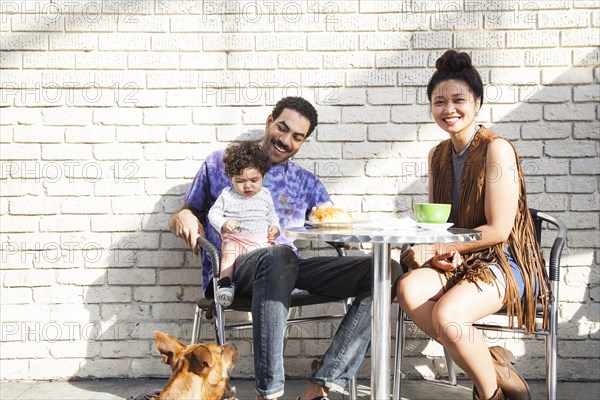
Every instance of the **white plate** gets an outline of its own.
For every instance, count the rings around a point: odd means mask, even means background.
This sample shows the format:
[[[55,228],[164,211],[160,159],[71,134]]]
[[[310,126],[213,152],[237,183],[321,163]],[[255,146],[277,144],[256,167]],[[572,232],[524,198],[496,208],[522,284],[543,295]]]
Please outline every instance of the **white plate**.
[[[313,222],[305,221],[305,225],[322,228],[346,228],[356,224],[356,222]]]
[[[426,230],[446,230],[452,226],[453,226],[453,223],[445,223],[441,224],[431,223],[417,223],[418,227],[419,227]]]

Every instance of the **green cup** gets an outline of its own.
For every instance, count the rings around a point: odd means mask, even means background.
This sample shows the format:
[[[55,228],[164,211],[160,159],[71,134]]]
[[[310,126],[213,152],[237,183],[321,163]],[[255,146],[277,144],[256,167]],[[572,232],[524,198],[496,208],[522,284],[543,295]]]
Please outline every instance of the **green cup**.
[[[451,204],[431,203],[415,203],[413,207],[417,221],[417,222],[422,223],[441,224],[446,223],[450,215],[451,209]]]

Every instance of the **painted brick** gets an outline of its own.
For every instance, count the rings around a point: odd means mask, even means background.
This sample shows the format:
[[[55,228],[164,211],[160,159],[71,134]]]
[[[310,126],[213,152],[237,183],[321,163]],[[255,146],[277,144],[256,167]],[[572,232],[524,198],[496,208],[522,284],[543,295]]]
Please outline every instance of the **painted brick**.
[[[396,83],[395,71],[379,70],[369,70],[364,72],[350,71],[346,73],[346,85],[351,87],[364,86],[394,86]]]
[[[573,137],[576,139],[600,139],[600,127],[598,124],[580,123],[575,123],[574,126]]]
[[[573,100],[577,102],[589,102],[596,101],[596,102],[600,100],[600,85],[591,85],[587,86],[578,86],[574,87]]]
[[[225,69],[226,65],[226,55],[221,53],[182,53],[180,56],[180,66],[182,70],[200,70]]]
[[[593,158],[574,159],[570,161],[570,170],[571,174],[576,175],[600,175],[600,160],[597,156]]]
[[[361,68],[370,68],[374,67],[374,58],[372,54],[361,52],[351,52],[353,53],[331,54],[325,54],[323,57],[323,64],[324,68],[334,69],[344,68],[342,69]]]
[[[381,142],[382,143],[368,143],[370,144],[362,143],[347,143],[343,148],[343,156],[348,159],[379,158],[383,158],[388,157],[391,153],[390,144]]]
[[[59,53],[25,53],[23,56],[23,68],[30,69],[73,69],[75,66],[75,54]]]
[[[428,65],[429,53],[428,51],[416,51],[404,52],[376,52],[376,65],[378,68],[395,67],[424,67]]]
[[[452,10],[448,9],[449,12],[445,12],[435,13],[431,18],[432,29],[437,31],[442,30],[451,31],[460,29],[461,30],[482,30],[486,15],[481,13],[471,13],[456,9]]]
[[[149,32],[147,33],[165,32],[169,32],[169,19],[160,16],[138,15],[137,11],[136,9],[135,15],[123,15],[118,17],[117,24],[117,30],[120,32]],[[172,32],[176,32],[175,30],[171,30]]]
[[[588,27],[589,16],[589,12],[584,10],[577,11],[571,10],[565,13],[561,12],[544,11],[540,11],[538,15],[538,24],[540,29],[559,28],[583,28]]]
[[[73,33],[68,33],[70,34],[54,35],[50,36],[49,41],[49,49],[52,51],[68,50],[77,51],[90,51],[98,49],[98,36],[93,34]]]
[[[551,157],[593,157],[597,156],[596,148],[593,142],[588,140],[575,140],[577,141],[561,142],[549,142],[545,144],[544,149],[545,154]]]
[[[578,49],[573,49],[573,59],[575,60],[574,65],[583,66],[583,65],[591,67],[595,66],[600,64],[600,49],[596,48],[592,49],[584,48]]]
[[[149,35],[136,33],[126,33],[128,34],[114,35],[109,36],[101,35],[98,38],[98,49],[104,51],[146,51],[150,50],[151,44],[151,38]]]
[[[558,47],[559,43],[560,31],[535,31],[534,33],[527,31],[517,31],[515,32],[506,32],[506,46],[509,48],[523,48]]]
[[[60,143],[64,140],[65,127],[50,127],[39,125],[32,125],[30,126],[16,126],[13,130],[13,139],[15,143]]]
[[[242,36],[233,34],[208,34],[203,36],[203,49],[207,51],[248,51],[253,49],[253,41],[251,36],[247,35]]]
[[[544,68],[542,71],[542,84],[572,84],[593,83],[593,74],[591,69],[583,67],[577,67],[573,68]]]
[[[35,270],[28,270],[24,271],[6,271],[3,273],[4,279],[4,287],[35,287],[50,286],[55,283],[55,274],[53,271]],[[4,318],[10,319],[6,314]]]
[[[572,123],[536,123],[534,124],[524,124],[522,128],[522,139],[563,139],[570,137],[572,130]]]
[[[34,33],[25,35],[14,33],[3,33],[0,37],[0,50],[7,51],[21,50],[25,51],[46,50],[48,49],[48,34]]]
[[[569,210],[574,211],[600,211],[600,201],[597,194],[577,194],[570,196],[569,202],[570,206]]]
[[[576,121],[595,120],[595,108],[593,104],[562,104],[558,105],[544,105],[544,118],[551,121],[562,120],[571,120]]]
[[[568,86],[524,86],[526,87],[521,87],[519,91],[520,101],[532,103],[563,103],[569,101],[572,96],[572,88]]]
[[[578,47],[584,46],[586,47],[597,46],[600,40],[600,34],[597,29],[591,29],[583,30],[577,29],[579,30],[565,30],[561,32],[561,45],[566,46]]]
[[[342,123],[385,123],[390,121],[390,107],[379,106],[381,107],[344,107],[342,110]]]
[[[307,35],[307,51],[322,51],[326,50],[333,51],[349,51],[358,49],[359,40],[357,35],[353,33],[316,33]],[[365,49],[362,46],[361,49]]]
[[[303,86],[314,87],[340,87],[344,86],[344,75],[336,71],[313,71],[305,70],[301,72],[301,82]],[[290,85],[291,88],[297,85]]]
[[[370,89],[367,91],[368,103],[373,105],[396,104],[412,104],[416,102],[417,90],[410,87],[400,87],[402,88],[387,89],[389,88],[381,89]]]
[[[571,60],[571,51],[564,49],[534,49],[525,51],[525,65],[530,67],[545,66],[565,66],[570,64]]]
[[[454,39],[456,47],[461,48],[500,48],[504,47],[504,35],[503,33],[491,31],[492,32],[482,32],[456,33]],[[444,35],[448,36],[445,32]]]
[[[284,51],[305,50],[307,40],[305,36],[301,34],[289,33],[279,33],[277,34],[260,34],[255,36],[255,50],[260,51]],[[252,50],[252,44],[248,42],[243,50]],[[214,50],[220,50],[219,48]],[[228,50],[227,48],[222,50]]]
[[[391,122],[402,123],[430,122],[431,117],[430,115],[429,106],[401,105],[392,107],[392,113]]]
[[[426,32],[422,33],[418,32],[413,34],[411,39],[413,48],[416,49],[446,49],[452,47],[452,36],[446,33],[436,32]]]
[[[536,104],[521,104],[519,105],[494,105],[492,108],[492,121],[497,122],[501,121],[506,122],[515,122],[536,121],[542,119],[542,114],[543,106]]]
[[[490,80],[496,84],[505,84],[512,85],[519,84],[523,85],[532,84],[538,84],[540,81],[540,69],[536,68],[512,68],[500,69],[496,68],[491,70],[491,78]]]
[[[366,139],[367,127],[359,125],[322,125],[317,133],[317,137],[319,141],[338,141],[349,142],[347,141],[361,142]]]
[[[220,32],[222,25],[222,18],[217,16],[204,14],[200,16],[196,15],[174,15],[170,16],[170,28],[171,32],[183,33],[200,32],[204,33],[209,32]]]

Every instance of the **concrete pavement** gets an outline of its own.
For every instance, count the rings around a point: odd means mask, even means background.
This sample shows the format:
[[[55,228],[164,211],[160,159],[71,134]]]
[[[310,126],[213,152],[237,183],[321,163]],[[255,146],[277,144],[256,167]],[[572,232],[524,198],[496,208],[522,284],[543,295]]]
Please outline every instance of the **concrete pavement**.
[[[165,383],[166,379],[105,379],[101,380],[63,381],[34,381],[26,382],[6,381],[0,382],[0,399],[5,400],[60,400],[105,400],[122,399],[138,395],[157,388],[161,388]],[[442,381],[412,380],[404,380],[402,386],[402,399],[411,400],[433,400],[437,399],[454,400],[472,400],[471,385],[469,380],[459,381],[458,386],[451,386],[446,382]],[[600,392],[600,382],[560,382],[558,386],[558,399],[596,400]],[[254,400],[254,386],[252,380],[238,379],[233,382],[237,389],[238,399],[243,400]],[[287,380],[286,385],[286,392],[281,400],[294,400],[305,389],[306,381],[302,380]],[[530,385],[534,400],[541,400],[546,398],[544,381],[530,381]],[[358,391],[360,399],[368,399],[370,394],[369,381],[359,381]],[[331,393],[330,400],[345,400],[349,397]]]

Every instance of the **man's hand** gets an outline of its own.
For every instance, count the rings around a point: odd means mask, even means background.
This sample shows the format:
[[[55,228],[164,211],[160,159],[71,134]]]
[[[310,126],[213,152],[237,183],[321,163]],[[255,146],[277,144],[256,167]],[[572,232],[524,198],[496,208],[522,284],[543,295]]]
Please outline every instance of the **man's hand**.
[[[445,253],[435,255],[431,260],[432,266],[442,270],[451,271],[455,270],[462,265],[463,261],[461,256],[459,252],[453,249],[452,251]]]
[[[233,220],[230,219],[225,222],[221,228],[222,233],[235,232],[239,225],[237,221]]]
[[[311,209],[311,212],[315,211],[313,210],[324,208],[322,209],[330,208],[334,205],[333,204],[331,201],[327,201],[327,202],[322,203],[315,206]]]
[[[205,236],[204,229],[200,222],[189,208],[184,208],[170,217],[169,222],[169,227],[172,233],[186,242],[193,250],[195,255],[199,255],[199,250],[197,247],[197,238],[200,236]]]
[[[280,235],[280,230],[275,226],[269,226],[268,229],[267,235],[268,243],[274,243],[275,239]]]

